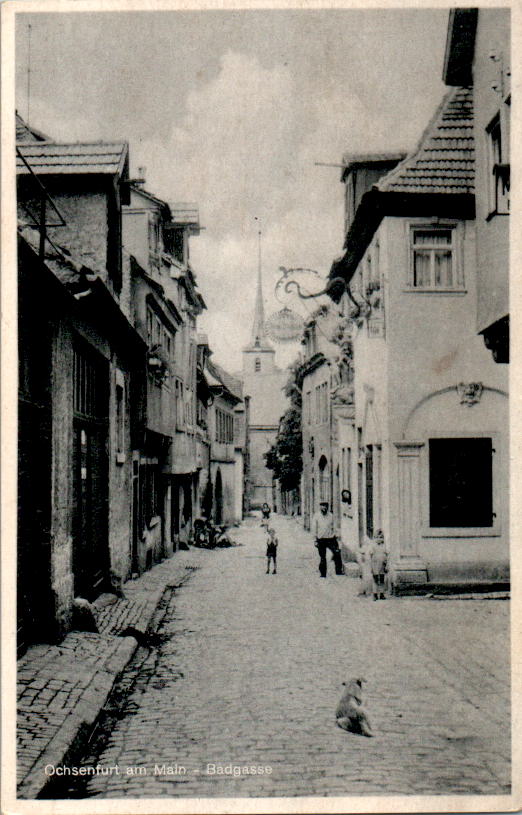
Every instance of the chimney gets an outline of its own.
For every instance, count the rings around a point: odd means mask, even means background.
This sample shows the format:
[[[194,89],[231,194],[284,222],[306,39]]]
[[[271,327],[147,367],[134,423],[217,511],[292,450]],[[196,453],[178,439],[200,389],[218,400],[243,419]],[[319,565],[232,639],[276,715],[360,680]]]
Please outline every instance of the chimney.
[[[141,166],[137,168],[137,178],[132,179],[133,184],[138,186],[142,186],[145,184],[146,168],[147,167]]]

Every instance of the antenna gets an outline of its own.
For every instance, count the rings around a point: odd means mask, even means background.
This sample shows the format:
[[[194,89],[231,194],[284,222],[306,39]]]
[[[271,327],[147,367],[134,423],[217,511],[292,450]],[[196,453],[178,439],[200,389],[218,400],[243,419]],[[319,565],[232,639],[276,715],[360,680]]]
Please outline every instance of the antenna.
[[[32,27],[29,22],[27,27],[28,31],[28,53],[27,76],[27,125],[30,121],[30,88],[31,66],[31,31]]]
[[[343,168],[347,165],[343,164],[332,163],[320,162],[316,161],[315,163],[314,161],[314,166],[321,166],[330,167]]]

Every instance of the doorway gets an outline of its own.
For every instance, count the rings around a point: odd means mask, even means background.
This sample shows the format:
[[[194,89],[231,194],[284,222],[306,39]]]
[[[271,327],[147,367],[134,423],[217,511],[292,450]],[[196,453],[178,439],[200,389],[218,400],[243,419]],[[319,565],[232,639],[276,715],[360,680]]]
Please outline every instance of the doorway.
[[[48,310],[42,308],[42,293],[33,279],[26,279],[23,268],[19,276],[18,363],[18,483],[17,566],[17,649],[20,656],[32,643],[53,640],[55,632],[55,605],[51,581],[51,484],[52,462],[51,353],[52,343]]]
[[[215,512],[215,523],[220,526],[223,522],[223,488],[221,470],[218,468],[216,475],[215,488],[214,500]]]
[[[109,405],[108,366],[107,361],[83,343],[78,342],[74,349],[73,380],[74,384],[73,399],[73,560],[74,594],[92,601],[102,592],[108,579],[109,567],[108,538],[108,409]]]
[[[374,508],[373,504],[374,498],[373,469],[373,446],[369,444],[366,448],[365,457],[366,489],[366,533],[369,538],[373,538],[374,528]]]

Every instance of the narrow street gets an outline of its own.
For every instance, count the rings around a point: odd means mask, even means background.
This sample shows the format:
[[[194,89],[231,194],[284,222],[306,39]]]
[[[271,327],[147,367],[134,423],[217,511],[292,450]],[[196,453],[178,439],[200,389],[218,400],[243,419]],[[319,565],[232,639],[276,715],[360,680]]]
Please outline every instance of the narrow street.
[[[389,794],[509,793],[510,720],[509,701],[509,603],[498,600],[388,599],[383,603],[357,597],[357,579],[329,574],[327,580],[319,580],[312,541],[295,520],[274,518],[280,542],[277,575],[265,575],[264,540],[258,521],[250,519],[232,533],[240,547],[208,553],[203,565],[179,591],[174,592],[161,627],[162,645],[152,650],[137,675],[122,716],[96,761],[101,767],[119,767],[119,774],[89,776],[84,795],[107,797],[279,796]],[[341,693],[341,682],[353,676],[366,677],[365,698],[376,736],[372,739],[346,733],[336,726],[334,712]],[[228,766],[272,768],[262,774],[220,775],[217,770]],[[129,767],[143,768],[128,776]]]

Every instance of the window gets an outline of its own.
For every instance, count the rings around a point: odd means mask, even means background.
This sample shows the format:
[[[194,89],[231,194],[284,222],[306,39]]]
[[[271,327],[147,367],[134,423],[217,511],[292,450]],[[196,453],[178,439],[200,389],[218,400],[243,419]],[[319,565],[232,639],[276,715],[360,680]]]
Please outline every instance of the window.
[[[457,263],[457,254],[455,248],[455,229],[451,227],[421,227],[411,229],[411,269],[409,285],[415,289],[430,290],[455,290],[463,287],[463,277]]]
[[[487,143],[487,152],[489,187],[489,214],[507,214],[509,210],[510,176],[509,151],[509,128],[510,98],[503,106],[504,116],[497,114],[486,129]]]
[[[261,362],[260,358],[257,357],[255,360],[255,372],[257,372],[261,371]]]
[[[380,245],[378,240],[376,240],[374,248],[374,253],[373,274],[370,280],[371,283],[375,283],[380,284]]]
[[[323,455],[319,461],[319,489],[320,501],[326,501],[330,504],[330,477],[328,461]]]
[[[169,367],[174,361],[175,350],[174,349],[174,334],[168,329],[164,325],[151,306],[147,305],[146,321],[147,341],[149,348],[162,349],[164,360],[167,367],[167,375],[169,372]],[[168,385],[168,376],[166,376],[164,384]]]
[[[328,389],[328,383],[325,382],[315,387],[315,423],[318,424],[327,423],[329,416]]]
[[[307,359],[313,357],[317,352],[317,341],[315,327],[316,326],[310,325],[307,329],[305,333],[305,343]]]
[[[208,414],[208,410],[206,404],[200,399],[198,399],[197,404],[197,423],[201,428],[206,429],[208,420],[207,418]]]
[[[184,427],[184,391],[183,382],[177,378],[175,381],[175,402],[176,424],[176,428],[181,431]]]
[[[351,491],[351,448],[347,447],[342,448],[341,459],[341,486],[343,490],[345,489]]]
[[[185,397],[184,407],[185,417],[185,425],[191,426],[193,422],[192,421],[193,410],[192,397],[192,393],[186,388]]]
[[[179,228],[169,230],[170,234],[170,251],[179,262],[184,263],[184,230]]]
[[[312,395],[309,389],[305,394],[305,415],[307,424],[312,424],[312,409],[311,411],[312,405]]]
[[[74,348],[73,365],[73,407],[75,414],[97,418],[101,418],[107,416],[106,384],[104,367],[96,355],[79,345]]]
[[[152,254],[156,254],[159,250],[160,234],[160,227],[159,222],[154,214],[150,212],[149,217],[148,231],[149,235],[149,250]]]
[[[492,462],[493,450],[491,438],[438,438],[429,440],[429,511],[430,527],[464,528],[469,527],[492,527],[494,515],[493,509],[492,474]]]
[[[324,382],[321,386],[321,423],[325,423],[328,422],[328,406],[328,383]]]
[[[143,518],[146,524],[150,523],[153,517],[159,515],[161,511],[160,494],[160,486],[161,482],[159,469],[157,459],[146,459],[141,463],[139,480],[140,488],[140,501]]]
[[[153,337],[153,327],[154,315],[150,307],[147,307],[147,313],[146,317],[147,323],[147,341],[150,348],[153,344],[152,335]]]
[[[234,442],[234,420],[233,415],[218,408],[216,410],[216,417],[215,438],[218,443],[223,443],[227,444]]]
[[[116,459],[119,464],[124,463],[125,459],[125,441],[124,437],[125,421],[124,383],[122,371],[116,371],[116,388],[115,392],[116,398]]]

